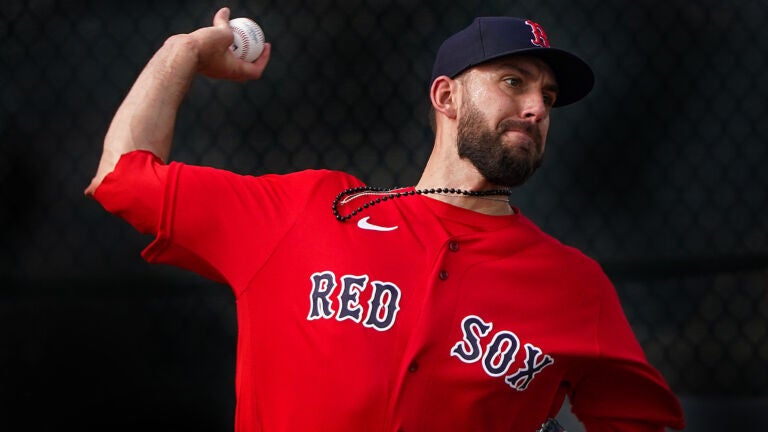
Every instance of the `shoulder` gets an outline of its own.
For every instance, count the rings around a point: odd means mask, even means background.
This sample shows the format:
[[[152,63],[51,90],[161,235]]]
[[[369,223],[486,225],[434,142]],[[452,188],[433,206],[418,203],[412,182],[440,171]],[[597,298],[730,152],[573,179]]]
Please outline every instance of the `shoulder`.
[[[571,272],[577,272],[594,277],[605,277],[604,271],[596,259],[588,255],[576,246],[567,244],[545,232],[531,220],[524,216],[520,215],[521,224],[532,238],[536,240],[535,243],[538,253],[549,257],[565,270]]]
[[[261,191],[266,192],[272,191],[296,194],[311,193],[323,188],[335,189],[360,185],[361,181],[351,175],[340,171],[324,169],[309,169],[285,173],[240,173],[215,167],[187,164],[180,162],[173,162],[169,165],[173,171],[178,172],[180,177],[179,181],[186,184],[200,184],[212,189],[228,188],[239,189],[246,189],[253,192]]]
[[[308,193],[338,193],[342,190],[348,188],[362,186],[363,182],[352,175],[344,172],[334,170],[322,169],[308,169],[285,174],[268,174],[256,176],[249,176],[250,181],[268,184],[276,188],[291,189],[296,192],[300,191],[304,191]]]
[[[284,175],[287,177],[294,177],[299,178],[316,183],[321,186],[356,186],[364,184],[363,182],[352,175],[341,171],[326,169],[307,169]]]

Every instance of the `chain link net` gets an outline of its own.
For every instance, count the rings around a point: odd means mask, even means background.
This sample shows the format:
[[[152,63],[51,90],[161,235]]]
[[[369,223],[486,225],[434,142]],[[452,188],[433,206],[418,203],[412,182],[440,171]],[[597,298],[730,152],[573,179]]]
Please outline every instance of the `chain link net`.
[[[768,186],[767,58],[768,40],[763,35],[768,9],[765,1],[612,0],[516,1],[265,0],[229,2],[233,16],[248,16],[259,22],[273,45],[273,55],[265,76],[257,82],[233,83],[197,78],[179,114],[172,159],[228,169],[245,174],[282,173],[305,168],[341,168],[376,186],[414,185],[431,150],[427,90],[434,55],[441,41],[479,15],[527,16],[542,24],[554,46],[577,52],[594,67],[597,87],[584,102],[554,111],[545,166],[512,197],[516,205],[546,231],[598,260],[615,283],[628,317],[652,363],[660,369],[677,394],[765,397],[768,384]],[[81,195],[98,163],[102,140],[112,115],[147,60],[168,36],[207,25],[220,4],[204,1],[122,1],[10,0],[0,4],[0,225],[4,228],[0,242],[0,321],[11,350],[0,356],[1,362],[60,372],[43,359],[68,352],[70,373],[88,379],[64,339],[90,356],[110,347],[106,333],[132,328],[149,339],[133,348],[166,353],[166,361],[190,372],[217,368],[233,372],[234,310],[227,290],[180,271],[146,265],[137,254],[149,241]],[[0,377],[18,385],[51,378],[9,367]],[[190,340],[190,326],[196,316],[205,341],[219,351]],[[207,381],[212,388],[231,378],[224,373]],[[131,313],[155,318],[153,323],[137,323]],[[159,348],[176,338],[176,355]],[[207,404],[217,399],[198,395]]]

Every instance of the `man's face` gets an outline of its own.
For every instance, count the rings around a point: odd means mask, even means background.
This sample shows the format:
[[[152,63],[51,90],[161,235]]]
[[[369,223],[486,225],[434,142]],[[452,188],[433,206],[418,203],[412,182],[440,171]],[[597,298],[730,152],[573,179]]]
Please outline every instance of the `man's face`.
[[[459,157],[469,160],[488,181],[499,186],[514,187],[523,184],[542,164],[549,123],[549,114],[557,94],[557,89],[553,73],[543,61],[534,57],[522,56],[512,56],[483,64],[464,73],[460,79],[463,85],[462,102],[459,110],[457,135]]]

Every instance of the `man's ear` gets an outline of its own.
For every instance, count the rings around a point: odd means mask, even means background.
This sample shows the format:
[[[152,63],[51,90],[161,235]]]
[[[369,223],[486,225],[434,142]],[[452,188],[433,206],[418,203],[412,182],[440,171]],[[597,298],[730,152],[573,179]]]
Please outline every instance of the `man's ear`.
[[[433,81],[430,91],[431,102],[436,113],[441,113],[451,119],[455,119],[457,111],[457,91],[458,89],[457,82],[445,76],[440,76]]]

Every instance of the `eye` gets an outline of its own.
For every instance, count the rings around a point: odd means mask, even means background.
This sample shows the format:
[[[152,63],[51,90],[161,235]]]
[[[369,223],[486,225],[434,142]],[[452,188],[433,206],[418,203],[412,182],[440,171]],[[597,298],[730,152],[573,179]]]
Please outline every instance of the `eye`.
[[[514,77],[508,77],[503,80],[508,85],[512,87],[518,87],[521,85],[522,81],[521,79]]]
[[[556,98],[554,95],[548,93],[544,93],[542,97],[545,104],[546,105],[550,107],[554,105]]]

